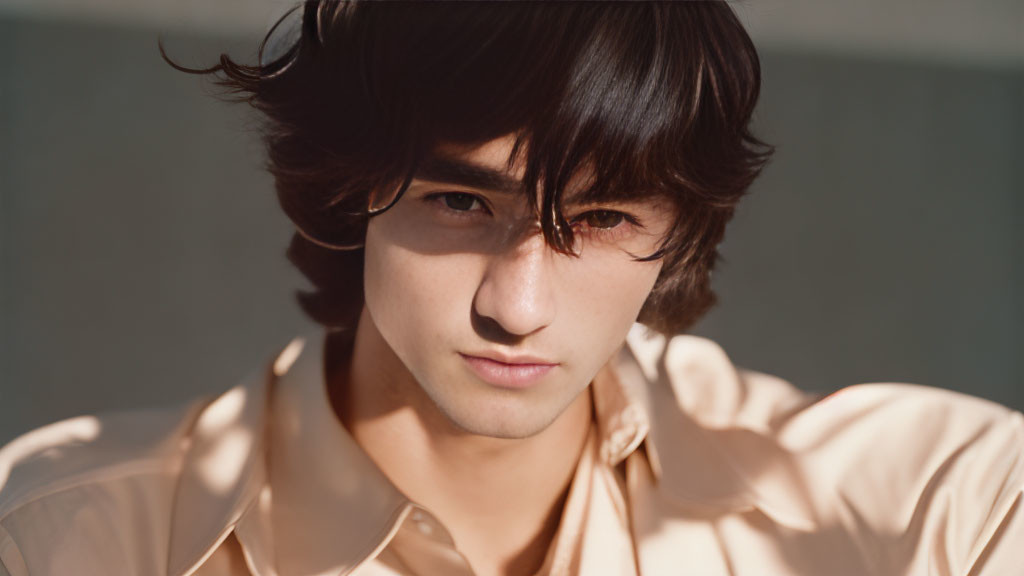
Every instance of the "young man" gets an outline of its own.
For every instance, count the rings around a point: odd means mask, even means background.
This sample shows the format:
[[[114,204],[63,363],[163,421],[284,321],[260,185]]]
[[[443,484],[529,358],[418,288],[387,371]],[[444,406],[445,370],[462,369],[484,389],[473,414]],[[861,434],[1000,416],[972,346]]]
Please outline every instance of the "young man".
[[[747,36],[725,2],[629,3],[343,3],[312,0],[303,5],[296,37],[271,61],[250,68],[225,59],[209,73],[265,115],[269,161],[282,205],[298,228],[289,256],[317,287],[299,300],[327,332],[293,340],[257,377],[218,396],[175,409],[64,421],[27,434],[0,452],[0,575],[268,575],[717,574],[1019,574],[1024,562],[1022,415],[991,403],[944,391],[903,385],[858,386],[818,400],[773,377],[737,369],[713,342],[680,334],[711,306],[710,275],[726,223],[768,154],[747,129],[759,89],[758,58]]]

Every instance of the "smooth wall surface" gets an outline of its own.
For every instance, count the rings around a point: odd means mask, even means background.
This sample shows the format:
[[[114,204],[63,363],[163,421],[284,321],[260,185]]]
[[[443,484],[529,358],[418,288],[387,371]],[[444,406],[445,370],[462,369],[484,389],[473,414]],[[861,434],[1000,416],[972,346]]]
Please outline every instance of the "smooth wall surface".
[[[254,370],[294,335],[311,330],[291,295],[306,284],[283,257],[291,229],[277,206],[249,118],[241,107],[215,102],[197,79],[174,72],[158,58],[155,30],[4,18],[0,25],[0,441],[47,422],[79,414],[172,403],[223,390]],[[1024,70],[1014,67],[921,62],[765,49],[763,99],[757,116],[763,137],[778,146],[777,156],[732,223],[715,280],[722,302],[695,332],[715,338],[740,366],[780,375],[809,390],[825,391],[860,382],[901,381],[948,387],[1024,409],[1024,305],[1024,160]],[[169,36],[167,45],[195,65],[210,63],[221,49],[246,57],[257,39]]]

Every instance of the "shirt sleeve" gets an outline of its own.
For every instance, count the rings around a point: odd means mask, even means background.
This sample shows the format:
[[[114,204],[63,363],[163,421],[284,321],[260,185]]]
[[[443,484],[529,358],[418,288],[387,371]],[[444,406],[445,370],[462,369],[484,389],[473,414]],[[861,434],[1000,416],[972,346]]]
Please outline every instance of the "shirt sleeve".
[[[973,456],[972,475],[967,477],[954,498],[947,517],[949,530],[959,533],[957,516],[962,509],[964,516],[973,515],[981,520],[973,524],[980,527],[966,553],[967,562],[965,573],[974,576],[994,576],[1018,573],[1024,564],[1024,455],[1024,415],[1014,411],[1006,420],[990,430],[985,440],[979,443],[977,453]]]
[[[871,570],[862,572],[890,576],[937,574],[953,576],[1019,576],[1024,562],[1024,439],[1024,414],[986,400],[935,388],[898,384],[872,384],[850,387],[820,401],[801,415],[805,420],[790,432],[802,432],[815,439],[829,437],[818,449],[828,456],[829,471],[836,474],[837,511],[846,532]]]
[[[994,576],[1015,573],[1024,563],[1024,512],[1021,508],[1019,495],[1010,513],[1001,520],[999,527],[990,539],[984,542],[979,556],[969,574],[981,576]]]

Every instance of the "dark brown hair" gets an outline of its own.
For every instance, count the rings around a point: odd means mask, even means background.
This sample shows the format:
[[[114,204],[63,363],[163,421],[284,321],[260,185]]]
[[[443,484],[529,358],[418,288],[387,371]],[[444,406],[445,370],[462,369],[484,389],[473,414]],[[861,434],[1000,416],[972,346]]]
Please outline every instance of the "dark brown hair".
[[[545,240],[556,250],[569,254],[573,234],[560,212],[563,188],[584,169],[590,177],[580,199],[597,201],[628,196],[658,196],[670,199],[677,213],[674,225],[657,252],[641,259],[664,258],[661,273],[637,320],[666,335],[681,332],[698,320],[715,302],[709,280],[726,225],[738,203],[772,151],[750,133],[749,126],[760,88],[760,67],[755,47],[725,1],[631,2],[396,2],[306,0],[294,26],[286,14],[262,41],[257,65],[243,65],[222,54],[219,64],[199,71],[170,64],[186,72],[214,75],[226,98],[247,102],[263,114],[262,132],[281,207],[300,230],[289,247],[288,257],[311,281],[315,290],[297,294],[303,310],[316,321],[331,327],[352,327],[362,305],[362,250],[336,251],[317,244],[360,244],[373,205],[389,206],[399,199],[421,162],[442,144],[477,145],[513,133],[516,138],[509,164],[524,157],[523,190],[539,216]],[[273,58],[264,58],[267,47],[280,45]]]

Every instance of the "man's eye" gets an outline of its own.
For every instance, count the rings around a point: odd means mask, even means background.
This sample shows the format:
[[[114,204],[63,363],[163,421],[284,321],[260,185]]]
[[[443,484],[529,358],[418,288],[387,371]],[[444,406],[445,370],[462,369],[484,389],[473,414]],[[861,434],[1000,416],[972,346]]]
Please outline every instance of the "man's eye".
[[[623,222],[625,215],[620,212],[608,210],[595,210],[583,214],[580,219],[590,228],[605,229],[609,229],[614,228]]]
[[[466,193],[444,193],[441,198],[447,208],[457,211],[471,211],[474,207],[474,203],[479,203],[479,199],[474,195]]]

